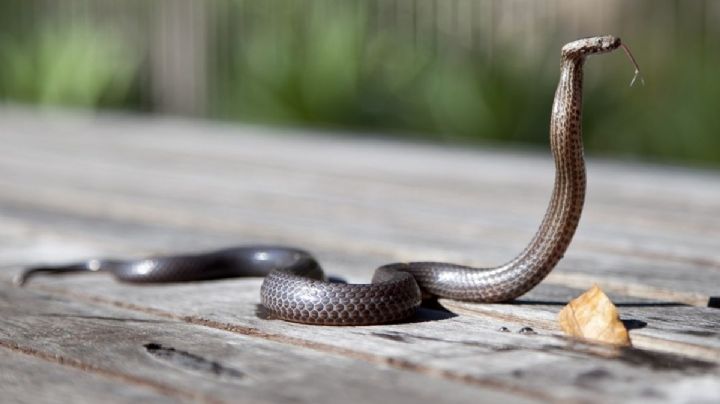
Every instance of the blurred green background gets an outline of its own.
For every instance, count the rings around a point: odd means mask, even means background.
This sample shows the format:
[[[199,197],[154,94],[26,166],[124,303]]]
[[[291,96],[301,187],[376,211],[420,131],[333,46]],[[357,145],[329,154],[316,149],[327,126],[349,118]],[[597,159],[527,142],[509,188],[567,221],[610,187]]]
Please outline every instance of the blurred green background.
[[[586,144],[591,154],[695,165],[720,166],[720,0],[581,1],[577,0],[383,0],[366,1],[248,0],[54,0],[0,0],[0,99],[8,103],[118,109],[314,128],[348,129],[357,134],[369,133],[464,144],[506,144],[546,146],[550,107],[558,75],[559,48],[577,37],[608,33],[621,37],[630,45],[642,69],[646,86],[628,87],[634,70],[621,52],[587,63],[584,124]]]

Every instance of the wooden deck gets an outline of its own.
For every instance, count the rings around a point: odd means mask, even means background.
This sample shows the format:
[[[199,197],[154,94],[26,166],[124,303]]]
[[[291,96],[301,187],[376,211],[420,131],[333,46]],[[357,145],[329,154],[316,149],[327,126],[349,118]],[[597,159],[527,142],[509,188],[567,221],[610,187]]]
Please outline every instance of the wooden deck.
[[[720,309],[708,307],[709,298],[720,295],[720,173],[593,160],[589,164],[589,196],[577,236],[565,258],[545,282],[514,304],[471,304],[440,300],[441,307],[425,308],[409,323],[364,327],[322,327],[293,324],[258,317],[260,278],[158,286],[130,286],[96,274],[37,279],[24,289],[12,286],[10,279],[26,264],[63,262],[80,258],[190,251],[261,242],[296,245],[315,252],[329,273],[357,282],[367,282],[376,266],[393,261],[437,259],[482,265],[498,264],[516,254],[534,233],[549,198],[554,168],[549,154],[443,148],[358,137],[326,136],[312,133],[187,121],[116,116],[41,115],[22,109],[0,110],[0,397],[3,402],[122,402],[153,401],[350,403],[355,402],[427,403],[530,402],[720,402]],[[620,350],[572,341],[561,334],[555,317],[563,305],[597,282],[617,304],[630,329],[633,348]],[[519,334],[521,327],[532,327],[537,334]]]

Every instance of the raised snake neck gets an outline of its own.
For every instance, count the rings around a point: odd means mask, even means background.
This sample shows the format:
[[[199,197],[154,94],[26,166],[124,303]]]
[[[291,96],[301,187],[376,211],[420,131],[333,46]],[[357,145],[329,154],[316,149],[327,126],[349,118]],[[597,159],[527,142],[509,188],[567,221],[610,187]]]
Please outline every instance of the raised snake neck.
[[[21,284],[35,274],[98,270],[111,272],[119,279],[130,282],[171,282],[266,275],[261,288],[261,302],[276,317],[295,322],[330,325],[353,325],[376,324],[401,320],[412,315],[421,302],[421,289],[427,294],[454,299],[481,302],[500,302],[514,299],[525,293],[542,281],[564,255],[576,230],[583,207],[586,181],[581,130],[583,64],[587,55],[612,51],[620,46],[620,40],[611,36],[604,36],[578,40],[565,45],[561,53],[561,73],[551,113],[550,130],[550,143],[556,166],[555,182],[550,202],[539,229],[525,249],[516,257],[504,265],[493,268],[478,268],[438,262],[416,262],[389,264],[376,269],[372,284],[348,284],[327,282],[316,260],[307,252],[292,248],[272,246],[241,247],[195,255],[152,257],[140,260],[93,260],[69,265],[30,268],[18,278]]]

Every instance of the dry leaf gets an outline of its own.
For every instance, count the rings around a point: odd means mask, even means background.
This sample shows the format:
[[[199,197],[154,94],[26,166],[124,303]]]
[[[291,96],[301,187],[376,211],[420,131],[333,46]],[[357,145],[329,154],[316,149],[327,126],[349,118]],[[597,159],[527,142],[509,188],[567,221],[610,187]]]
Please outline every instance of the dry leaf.
[[[630,342],[628,331],[620,320],[616,307],[598,286],[594,286],[565,306],[559,314],[559,322],[563,331],[568,335],[598,342],[629,346]]]

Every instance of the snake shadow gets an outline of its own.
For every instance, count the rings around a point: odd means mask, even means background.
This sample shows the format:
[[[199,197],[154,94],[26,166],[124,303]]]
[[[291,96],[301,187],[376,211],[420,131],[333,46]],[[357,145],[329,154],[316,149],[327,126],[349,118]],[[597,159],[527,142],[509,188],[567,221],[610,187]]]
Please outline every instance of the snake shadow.
[[[402,323],[421,323],[433,321],[440,321],[450,319],[458,316],[458,315],[448,310],[440,304],[438,302],[434,297],[430,299],[424,299],[421,305],[412,317],[406,320],[402,321]]]
[[[688,307],[689,305],[684,303],[667,301],[663,301],[659,302],[635,302],[613,303],[617,307]],[[569,301],[539,300],[532,300],[518,299],[502,304],[519,305],[524,305],[531,306],[535,305],[552,306],[563,306],[567,305]]]

